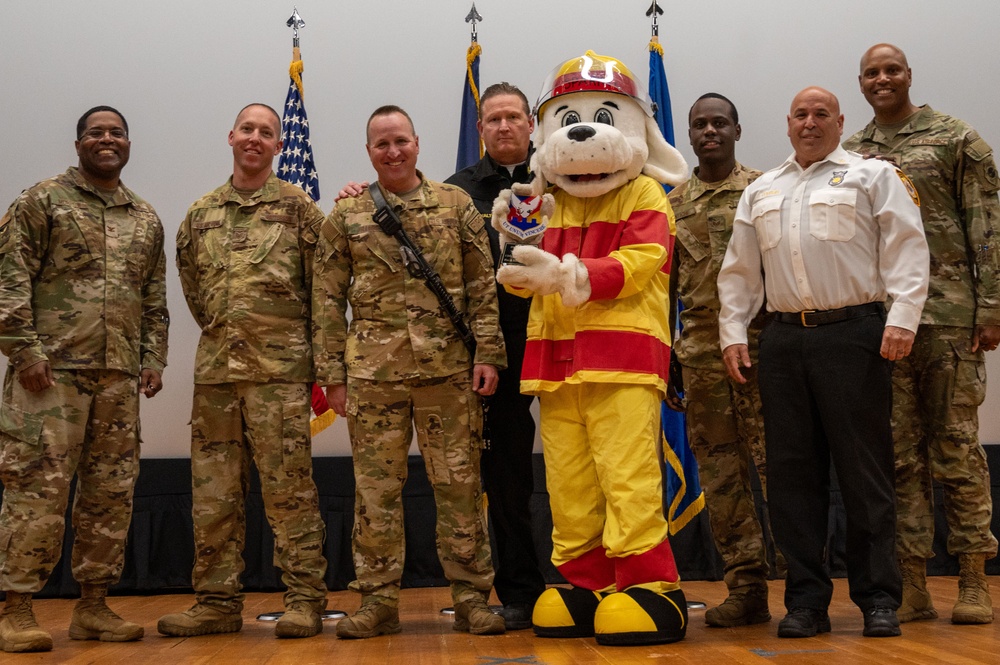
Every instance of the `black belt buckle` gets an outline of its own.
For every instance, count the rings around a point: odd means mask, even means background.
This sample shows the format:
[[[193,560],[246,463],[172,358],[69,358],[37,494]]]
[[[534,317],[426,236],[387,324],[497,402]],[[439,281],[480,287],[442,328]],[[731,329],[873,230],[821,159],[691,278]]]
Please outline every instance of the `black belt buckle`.
[[[815,313],[817,310],[805,310],[800,312],[800,320],[802,327],[808,328],[817,327],[818,324],[808,324],[806,321],[806,315]]]

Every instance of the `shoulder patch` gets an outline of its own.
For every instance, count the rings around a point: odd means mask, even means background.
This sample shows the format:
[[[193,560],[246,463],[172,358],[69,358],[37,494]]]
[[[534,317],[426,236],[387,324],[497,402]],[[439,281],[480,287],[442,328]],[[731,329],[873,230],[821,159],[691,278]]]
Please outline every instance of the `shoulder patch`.
[[[920,206],[920,200],[919,195],[912,181],[902,170],[896,168],[894,170],[904,185],[908,194],[909,194],[915,205]]]
[[[474,220],[469,224],[470,228],[474,234],[478,234],[485,229],[486,223],[486,218],[482,214],[477,214]]]
[[[965,153],[972,159],[976,161],[980,161],[992,154],[992,150],[985,140],[977,135],[974,135],[974,140],[972,140],[965,146]],[[968,138],[973,138],[973,135]]]

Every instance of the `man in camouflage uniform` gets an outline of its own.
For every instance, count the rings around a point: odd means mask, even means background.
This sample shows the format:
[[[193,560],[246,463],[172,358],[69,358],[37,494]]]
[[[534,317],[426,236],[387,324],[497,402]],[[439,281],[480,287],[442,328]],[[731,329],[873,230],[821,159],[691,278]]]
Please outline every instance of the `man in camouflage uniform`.
[[[77,475],[73,517],[72,573],[81,586],[81,598],[74,609],[68,634],[73,640],[132,641],[143,637],[143,626],[121,620],[104,602],[108,586],[120,580],[139,464],[139,393],[152,397],[160,391],[167,352],[164,238],[161,222],[152,207],[121,183],[120,174],[131,154],[127,123],[119,112],[105,105],[88,110],[78,122],[76,148],[80,165],[24,191],[0,220],[0,350],[9,358],[0,413],[0,479],[4,486],[0,525],[0,589],[6,592],[6,604],[0,619],[0,649],[10,652],[51,650],[52,637],[38,627],[31,609],[31,595],[42,589],[60,557],[71,481]]]
[[[953,623],[990,623],[993,613],[984,566],[997,552],[997,540],[990,532],[992,508],[987,460],[978,439],[978,408],[986,394],[984,352],[996,349],[1000,336],[1000,269],[996,237],[1000,229],[999,180],[990,147],[963,121],[910,102],[911,71],[902,50],[889,44],[872,46],[861,59],[860,89],[876,114],[872,122],[845,142],[844,147],[861,153],[891,156],[912,180],[920,199],[920,207],[931,256],[929,292],[911,355],[896,363],[893,378],[893,429],[896,465],[897,519],[897,552],[904,578],[903,603],[898,614],[900,621],[937,618],[925,581],[926,559],[932,556],[934,518],[932,476],[943,486],[945,515],[949,528],[948,551],[958,556],[960,565],[959,597],[952,614]]]
[[[699,98],[689,112],[689,140],[699,163],[690,180],[668,194],[678,227],[674,267],[679,298],[682,304],[682,330],[675,352],[682,366],[689,439],[697,459],[715,543],[723,559],[729,597],[721,605],[705,611],[705,622],[710,626],[738,626],[769,621],[767,576],[769,572],[764,534],[757,517],[750,480],[750,465],[755,463],[763,486],[764,482],[764,435],[756,373],[756,337],[766,320],[764,309],[751,324],[749,337],[755,366],[747,371],[747,382],[741,385],[727,377],[720,350],[718,319],[720,306],[716,281],[733,228],[733,219],[742,191],[762,173],[737,163],[734,144],[742,137],[736,108],[730,100],[713,92]]]
[[[387,202],[397,210],[405,230],[441,278],[473,332],[477,345],[474,360],[424,280],[409,273],[397,240],[385,234],[372,219],[375,207],[370,194],[339,201],[323,225],[317,253],[314,299],[314,347],[318,383],[325,386],[331,408],[348,419],[356,482],[354,561],[357,580],[350,587],[363,595],[360,611],[337,624],[337,637],[360,638],[399,632],[398,603],[404,553],[401,493],[407,470],[407,454],[414,427],[437,505],[437,541],[439,558],[451,586],[455,612],[454,628],[477,634],[503,633],[505,623],[486,606],[493,578],[480,478],[482,415],[479,396],[495,392],[498,369],[506,365],[485,223],[466,193],[459,188],[426,180],[415,167],[420,145],[409,116],[397,106],[383,106],[369,117],[366,148]],[[350,303],[353,318],[348,329],[346,314]]]
[[[313,482],[309,423],[310,383],[314,379],[310,338],[310,306],[313,254],[323,213],[301,188],[278,179],[272,171],[273,158],[281,149],[279,116],[267,105],[251,104],[241,111],[228,138],[234,154],[234,173],[227,183],[193,203],[177,234],[177,263],[187,303],[202,332],[196,354],[192,425],[192,482],[195,561],[192,576],[197,602],[190,610],[161,617],[157,630],[166,635],[187,636],[240,631],[243,600],[239,578],[244,569],[245,505],[251,460],[258,468],[265,511],[275,538],[275,562],[283,572],[285,612],[274,628],[278,637],[309,637],[322,631],[321,613],[326,604],[324,542],[325,528],[319,512],[317,488]]]

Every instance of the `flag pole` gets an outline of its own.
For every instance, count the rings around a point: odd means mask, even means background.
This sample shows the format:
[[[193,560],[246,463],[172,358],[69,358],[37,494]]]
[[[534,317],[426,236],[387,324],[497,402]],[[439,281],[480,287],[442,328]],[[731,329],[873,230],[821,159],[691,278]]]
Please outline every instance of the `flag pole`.
[[[651,4],[645,13],[651,20],[651,36],[648,48],[650,55],[650,88],[649,92],[653,102],[655,117],[664,137],[670,145],[675,145],[671,110],[669,106],[669,97],[663,65],[663,49],[659,42],[659,34],[658,17],[664,13],[656,0],[652,0]],[[668,192],[672,188],[666,187]]]
[[[308,131],[308,124],[303,104],[302,63],[299,45],[299,30],[306,26],[295,6],[285,25],[293,30],[292,60],[289,69],[289,91],[281,124],[283,146],[276,175],[281,179],[300,186],[314,201],[319,198],[318,181],[316,177]],[[310,421],[311,436],[315,436],[333,422],[337,415],[330,409],[322,389],[313,382],[310,386],[312,407],[317,416]],[[332,609],[319,611],[323,620],[343,619],[348,614],[341,610]],[[257,621],[277,621],[284,615],[284,611],[260,613],[257,617]],[[294,153],[290,150],[295,143]]]
[[[292,51],[292,60],[289,67],[289,76],[298,98],[291,96],[286,100],[285,117],[282,122],[282,139],[284,143],[282,155],[279,161],[279,178],[301,185],[314,200],[319,198],[319,185],[314,173],[314,167],[311,146],[308,142],[308,132],[304,104],[304,89],[302,80],[303,64],[300,51],[299,32],[306,25],[296,8],[285,24],[293,30]],[[310,423],[311,435],[315,436],[328,427],[335,420],[336,415],[330,408],[322,389],[314,383],[311,389],[312,408],[315,416]],[[301,155],[301,163],[290,164],[297,161],[292,155]],[[290,132],[294,131],[298,125],[297,135],[293,137]],[[292,117],[292,123],[286,122],[290,113]],[[298,177],[288,174],[298,172]],[[306,146],[297,145],[301,140]]]
[[[658,43],[658,16],[663,14],[663,10],[659,6],[656,0],[653,0],[650,7],[646,12],[646,16],[651,16],[651,42]]]
[[[683,414],[674,412],[665,406],[661,407],[664,430],[664,450],[669,471],[674,474],[674,480],[680,482],[680,487],[668,510],[668,519],[670,523],[670,533],[674,534],[704,508],[705,499],[699,483],[697,463],[686,439],[686,425]],[[651,18],[651,36],[649,44],[650,58],[650,92],[652,97],[655,87],[662,87],[655,101],[657,119],[666,140],[674,145],[670,103],[662,63],[663,49],[659,42],[658,17],[664,13],[657,0],[653,0],[645,15]],[[698,484],[696,491],[699,496],[684,512],[679,521],[675,523],[675,510],[688,489],[686,485],[689,481]],[[687,600],[688,611],[706,609],[706,603],[695,600]],[[666,437],[668,427],[673,437]],[[669,438],[681,439],[676,443]],[[665,482],[665,486],[669,486],[671,482]]]
[[[467,50],[465,79],[463,83],[463,89],[458,147],[456,161],[456,172],[479,161],[483,156],[483,147],[477,127],[480,97],[479,90],[479,60],[482,50],[478,42],[477,23],[484,20],[473,4],[464,21],[471,24],[470,45]]]
[[[306,24],[297,11],[297,7],[293,7],[293,13],[286,22],[287,26],[292,28],[293,32],[293,38],[292,61],[290,67],[290,76],[295,82],[299,92],[300,97],[304,97],[303,87],[301,77],[303,67],[301,63],[301,58],[299,42],[299,30],[305,27]]]

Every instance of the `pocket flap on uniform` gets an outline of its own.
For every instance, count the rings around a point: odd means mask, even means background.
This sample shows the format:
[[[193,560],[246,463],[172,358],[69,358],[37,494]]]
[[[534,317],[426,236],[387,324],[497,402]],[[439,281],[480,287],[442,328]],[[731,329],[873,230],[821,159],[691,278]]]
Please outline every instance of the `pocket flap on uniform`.
[[[853,207],[856,205],[857,197],[857,191],[850,189],[843,190],[835,189],[823,189],[811,192],[809,201],[810,205],[825,205],[829,206],[846,205]]]
[[[266,257],[280,237],[282,233],[283,225],[276,223],[271,223],[265,236],[249,260],[251,264],[258,264]]]
[[[707,257],[709,253],[708,249],[689,228],[686,220],[680,218],[676,220],[676,238],[692,257],[696,261],[700,261]]]
[[[0,407],[0,431],[20,441],[30,444],[36,444],[41,436],[42,418],[35,414],[24,411],[8,403],[4,402]]]

